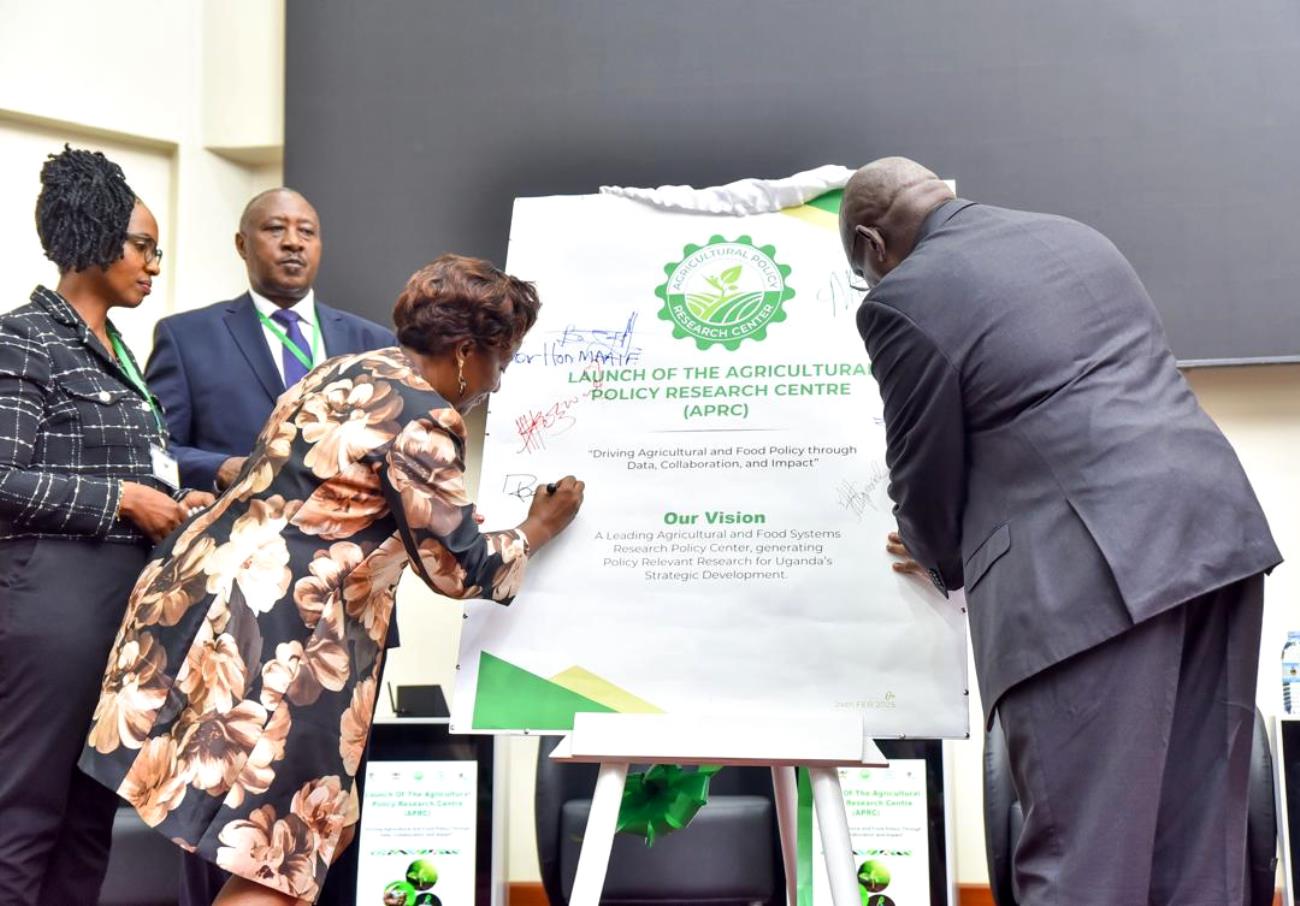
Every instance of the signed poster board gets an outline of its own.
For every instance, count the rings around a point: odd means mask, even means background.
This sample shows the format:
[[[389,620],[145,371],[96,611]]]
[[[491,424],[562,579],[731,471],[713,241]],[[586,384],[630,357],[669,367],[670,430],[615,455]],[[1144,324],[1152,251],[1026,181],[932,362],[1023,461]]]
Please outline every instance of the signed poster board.
[[[478,503],[496,525],[521,521],[537,488],[569,472],[587,481],[586,503],[573,526],[530,564],[520,595],[508,609],[485,601],[467,604],[452,715],[454,731],[568,731],[576,711],[755,715],[768,722],[783,714],[850,709],[864,713],[869,736],[961,737],[967,734],[965,626],[961,600],[890,570],[883,537],[892,528],[880,397],[853,322],[859,298],[849,287],[834,223],[837,194],[794,209],[750,216],[683,214],[608,195],[524,198],[514,204],[508,271],[536,282],[544,307],[490,405]]]

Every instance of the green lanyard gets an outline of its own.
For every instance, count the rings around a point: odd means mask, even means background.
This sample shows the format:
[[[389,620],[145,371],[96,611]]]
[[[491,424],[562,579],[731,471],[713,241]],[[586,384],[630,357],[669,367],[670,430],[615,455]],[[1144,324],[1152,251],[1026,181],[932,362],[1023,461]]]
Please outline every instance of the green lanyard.
[[[138,371],[120,335],[113,326],[109,324],[108,331],[113,349],[118,360],[119,365],[135,388],[143,395],[156,421],[161,437],[165,439],[168,434],[160,411],[153,396],[144,380]]]
[[[311,322],[311,327],[313,332],[311,356],[310,357],[294,343],[276,323],[259,310],[257,314],[263,324],[309,371],[313,368],[319,353],[319,332],[315,324]]]

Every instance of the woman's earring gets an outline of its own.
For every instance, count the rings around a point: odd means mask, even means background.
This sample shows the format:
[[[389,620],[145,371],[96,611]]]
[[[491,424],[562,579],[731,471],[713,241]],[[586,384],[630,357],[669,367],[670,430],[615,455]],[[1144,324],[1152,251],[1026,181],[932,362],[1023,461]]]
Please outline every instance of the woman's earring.
[[[463,360],[458,362],[458,388],[461,399],[463,397],[467,388],[467,383],[463,374],[463,367],[464,363]]]

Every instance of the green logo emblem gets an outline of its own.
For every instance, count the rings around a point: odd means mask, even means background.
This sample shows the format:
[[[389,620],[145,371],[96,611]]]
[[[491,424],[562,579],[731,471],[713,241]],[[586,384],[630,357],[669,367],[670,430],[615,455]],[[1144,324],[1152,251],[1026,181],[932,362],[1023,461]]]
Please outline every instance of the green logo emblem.
[[[438,882],[438,872],[430,860],[421,858],[411,862],[407,869],[405,880],[391,882],[384,889],[382,899],[383,906],[441,906],[441,900],[429,890]]]
[[[785,281],[792,269],[775,261],[776,249],[772,246],[755,246],[749,236],[740,236],[733,242],[715,234],[704,247],[692,244],[684,246],[682,260],[665,265],[667,281],[656,288],[656,295],[664,302],[658,317],[672,322],[674,337],[694,339],[699,350],[720,342],[727,350],[734,350],[746,339],[765,340],[768,325],[785,320],[782,304],[796,293]]]

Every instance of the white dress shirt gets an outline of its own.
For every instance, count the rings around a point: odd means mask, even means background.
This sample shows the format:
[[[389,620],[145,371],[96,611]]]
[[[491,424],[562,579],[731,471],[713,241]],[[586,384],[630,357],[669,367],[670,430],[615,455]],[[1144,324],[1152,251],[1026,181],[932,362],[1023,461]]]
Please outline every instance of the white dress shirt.
[[[312,366],[324,361],[328,354],[322,337],[319,336],[319,326],[314,298],[314,290],[309,290],[307,294],[288,310],[295,312],[301,319],[300,328],[308,343],[308,349],[302,350],[310,357],[314,348],[319,351]],[[276,368],[283,382],[284,378],[283,354],[286,348],[272,330],[263,323],[262,330]],[[250,288],[249,293],[257,310],[269,319],[280,307]]]

